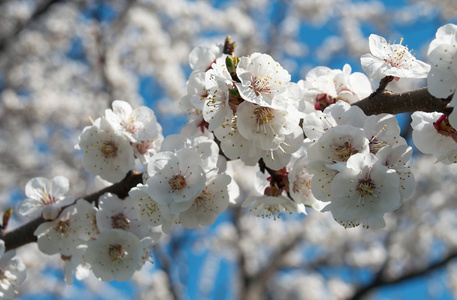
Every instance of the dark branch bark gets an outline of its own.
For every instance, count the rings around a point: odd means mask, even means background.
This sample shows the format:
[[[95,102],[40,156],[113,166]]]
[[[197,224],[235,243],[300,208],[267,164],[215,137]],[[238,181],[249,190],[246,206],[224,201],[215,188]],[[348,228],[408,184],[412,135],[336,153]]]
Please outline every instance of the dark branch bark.
[[[169,286],[168,286],[173,300],[178,300],[182,298],[180,296],[179,298],[178,290],[177,292],[176,287],[173,283],[173,280],[171,274],[171,264],[172,258],[170,257],[166,254],[161,252],[160,248],[156,248],[155,253],[157,258],[160,263],[162,269],[166,275],[168,280]]]
[[[236,206],[231,210],[233,211],[234,223],[237,230],[238,239],[238,243],[236,245],[238,249],[238,259],[237,263],[238,267],[238,274],[237,278],[239,283],[238,292],[238,299],[246,299],[246,289],[250,286],[252,279],[248,272],[247,267],[246,257],[243,250],[241,243],[243,235],[243,232],[241,228],[240,222],[241,220],[242,210],[240,206]]]
[[[0,239],[4,240],[6,249],[7,250],[15,249],[31,242],[36,242],[36,236],[33,234],[39,225],[45,221],[41,216],[9,232],[0,232]],[[131,188],[135,187],[137,184],[142,182],[142,173],[137,171],[130,171],[123,180],[118,183],[114,184],[99,191],[86,196],[81,197],[78,199],[84,199],[91,203],[93,202],[97,203],[100,196],[108,192],[117,195],[122,199],[126,197]]]
[[[249,285],[244,288],[246,288],[243,295],[241,299],[252,300],[258,300],[265,299],[265,293],[267,289],[267,285],[269,281],[283,265],[283,260],[286,255],[296,247],[298,246],[303,239],[303,235],[299,234],[293,238],[281,245],[275,253],[271,257],[268,264],[262,269],[252,276],[250,278]]]
[[[10,35],[5,37],[0,40],[0,52],[2,52],[11,41],[12,38],[17,37],[20,33],[37,19],[47,12],[53,5],[59,2],[63,2],[65,0],[50,0],[37,7],[37,8],[30,18],[24,22],[19,24]]]
[[[394,80],[394,77],[392,76],[385,76],[380,82],[380,84],[377,90],[369,96],[369,98],[373,98],[376,95],[383,92],[388,84],[389,83]]]
[[[446,107],[450,99],[440,99],[433,96],[429,93],[427,87],[416,90],[402,93],[393,93],[389,91],[383,90],[353,104],[354,105],[359,107],[364,111],[366,115],[374,115],[384,113],[396,114],[408,112],[422,111],[427,112],[434,112],[434,111],[446,113],[447,115],[452,110]]]
[[[429,265],[421,269],[408,273],[396,278],[390,279],[386,279],[381,276],[377,276],[372,282],[364,286],[360,287],[350,299],[353,300],[357,300],[361,299],[376,288],[384,286],[397,284],[399,283],[426,275],[445,266],[454,259],[457,258],[457,251],[454,251],[441,260],[435,263]]]

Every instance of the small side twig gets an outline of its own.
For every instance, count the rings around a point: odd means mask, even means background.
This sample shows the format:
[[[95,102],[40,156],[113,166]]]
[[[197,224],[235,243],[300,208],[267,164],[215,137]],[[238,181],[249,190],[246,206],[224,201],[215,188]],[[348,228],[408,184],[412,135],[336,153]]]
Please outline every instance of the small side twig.
[[[394,76],[387,76],[382,79],[381,78],[380,84],[377,90],[370,95],[369,98],[372,99],[378,94],[383,92],[388,84],[389,83],[394,80]]]

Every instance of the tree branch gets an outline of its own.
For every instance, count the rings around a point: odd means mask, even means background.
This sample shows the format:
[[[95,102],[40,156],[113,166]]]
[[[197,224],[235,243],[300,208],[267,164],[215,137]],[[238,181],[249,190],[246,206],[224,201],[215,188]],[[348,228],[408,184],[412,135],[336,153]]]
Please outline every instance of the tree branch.
[[[241,227],[241,217],[243,212],[241,206],[237,206],[232,209],[233,213],[235,228],[237,229],[238,241],[236,244],[238,251],[238,262],[237,260],[238,268],[238,274],[237,278],[239,282],[238,293],[237,298],[242,299],[248,299],[246,293],[247,289],[251,283],[252,279],[248,271],[247,266],[246,257],[241,244],[243,236],[243,231]]]
[[[0,231],[0,239],[4,240],[6,249],[7,250],[15,249],[19,247],[32,242],[36,242],[36,237],[34,233],[38,226],[45,221],[41,216],[9,232]],[[127,197],[129,190],[137,185],[137,184],[142,182],[142,173],[138,171],[134,170],[129,172],[123,180],[110,186],[89,195],[78,198],[79,199],[84,199],[91,203],[94,202],[98,204],[99,197],[108,192],[117,195],[122,199]]]
[[[19,24],[10,35],[5,37],[0,40],[0,52],[2,52],[10,42],[12,38],[18,36],[20,32],[21,32],[37,19],[41,17],[44,14],[56,3],[64,1],[65,0],[50,0],[37,7],[35,11],[29,19]]]
[[[402,282],[426,275],[432,272],[445,266],[454,259],[457,258],[457,250],[449,254],[441,260],[435,263],[429,265],[421,269],[408,273],[396,278],[390,279],[386,279],[378,276],[370,283],[364,286],[360,287],[350,299],[353,300],[359,300],[368,293],[376,288],[384,286],[397,284]]]
[[[442,112],[448,114],[450,113],[451,109],[446,107],[450,99],[440,99],[433,96],[429,93],[427,87],[416,90],[402,93],[394,93],[384,90],[377,92],[362,100],[353,104],[354,105],[359,107],[364,111],[366,115],[374,115],[384,113],[396,114],[408,112],[422,111],[427,112],[435,112],[433,111]]]
[[[283,244],[277,250],[270,258],[268,264],[254,275],[250,277],[249,285],[245,287],[246,289],[242,299],[251,300],[256,300],[265,299],[265,293],[267,285],[269,281],[283,265],[283,261],[284,257],[298,245],[303,240],[303,236],[301,234],[297,234],[297,235],[289,240]]]
[[[171,274],[171,269],[170,265],[171,265],[172,258],[163,253],[162,252],[158,246],[155,251],[156,256],[159,262],[162,269],[166,275],[169,283],[169,291],[173,300],[177,300],[181,299],[173,284],[173,282]]]

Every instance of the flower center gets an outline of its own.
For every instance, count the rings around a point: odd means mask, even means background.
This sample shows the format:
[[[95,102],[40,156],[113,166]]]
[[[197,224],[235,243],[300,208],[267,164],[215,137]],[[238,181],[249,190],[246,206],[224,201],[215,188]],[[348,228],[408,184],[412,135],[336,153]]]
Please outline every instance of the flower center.
[[[177,190],[181,190],[187,186],[186,179],[184,175],[178,174],[179,175],[174,175],[168,182],[171,187],[172,191],[173,192]]]
[[[138,131],[139,128],[136,126],[136,122],[137,118],[132,117],[134,116],[129,116],[128,120],[122,120],[120,124],[127,132],[134,134]]]
[[[456,143],[457,141],[457,132],[450,124],[448,119],[446,115],[443,114],[437,121],[432,123],[435,129],[436,129],[438,133],[444,136],[448,136],[452,138]]]
[[[398,68],[402,68],[409,60],[413,60],[413,57],[407,47],[401,45],[403,38],[402,38],[399,45],[392,45],[393,49],[392,53],[388,53],[388,58],[385,58],[384,61],[389,64],[393,67]]]
[[[160,221],[161,216],[160,213],[158,205],[155,203],[143,203],[144,207],[141,210],[141,214],[142,216],[147,215],[145,216],[150,217],[157,213],[159,213],[155,220],[153,220],[154,224]]]
[[[320,93],[322,94],[318,94],[315,100],[315,103],[314,108],[317,110],[323,111],[325,108],[336,102],[336,99],[332,97],[325,93]]]
[[[361,197],[369,196],[374,194],[374,189],[375,191],[376,186],[374,182],[369,175],[362,179],[359,179],[358,181],[358,185],[356,188],[356,190],[360,193]],[[363,201],[362,203],[362,207],[364,205]]]
[[[57,226],[56,231],[60,236],[66,238],[69,236],[71,229],[69,220],[65,220],[67,221],[59,221]]]
[[[265,76],[261,75],[258,77],[252,79],[250,86],[253,90],[255,92],[256,96],[258,96],[265,93],[266,94],[270,93],[270,87],[269,89],[271,77],[269,76]]]
[[[263,127],[263,131],[266,135],[267,130],[267,126],[275,117],[270,108],[266,107],[259,107],[255,109],[254,110],[254,115],[257,120],[257,131],[255,132],[260,133],[259,128]]]
[[[272,215],[274,220],[279,219],[280,219],[280,214],[281,210],[279,205],[277,204],[272,204],[268,205],[264,205],[261,213],[259,213],[259,216],[270,218]]]
[[[105,141],[102,145],[100,149],[105,158],[115,158],[117,155],[118,148],[114,142],[112,141]]]
[[[338,161],[342,162],[346,162],[351,156],[359,152],[358,151],[358,150],[353,147],[352,146],[349,142],[345,142],[343,145],[335,148],[334,154],[338,159]]]
[[[195,210],[202,209],[203,209],[205,213],[208,210],[212,211],[212,208],[211,208],[207,205],[215,203],[214,202],[214,200],[212,200],[212,195],[205,188],[202,192],[194,201],[192,205],[195,209]]]
[[[130,221],[123,213],[119,213],[119,214],[111,216],[112,226],[113,228],[117,229],[121,229],[125,230],[130,228]]]
[[[389,144],[385,141],[378,140],[376,137],[372,137],[372,138],[369,143],[369,148],[371,153],[376,154],[379,150],[388,145]]]
[[[41,187],[42,191],[42,196],[41,201],[43,205],[51,205],[57,202],[57,200],[52,194],[48,194],[43,187],[42,189]]]
[[[109,254],[110,257],[112,261],[117,261],[121,259],[127,254],[126,252],[120,244],[116,244],[118,245],[110,245],[108,250]]]
[[[295,193],[299,193],[305,197],[309,199],[311,195],[311,183],[312,175],[308,174],[304,171],[298,173],[294,182],[293,186],[293,190]]]
[[[147,153],[150,148],[151,150],[152,146],[152,141],[142,141],[140,142],[135,144],[135,146],[138,151],[138,153],[143,155]]]

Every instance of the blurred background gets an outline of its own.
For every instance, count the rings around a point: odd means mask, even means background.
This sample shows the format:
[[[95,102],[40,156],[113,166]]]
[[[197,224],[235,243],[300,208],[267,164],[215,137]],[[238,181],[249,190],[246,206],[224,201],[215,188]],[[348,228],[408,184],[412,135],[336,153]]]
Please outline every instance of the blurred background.
[[[178,133],[187,120],[177,101],[186,94],[186,80],[191,70],[188,64],[188,55],[195,46],[222,43],[228,34],[237,42],[236,55],[241,56],[256,52],[268,53],[291,73],[293,82],[303,79],[310,68],[321,65],[335,69],[349,63],[354,71],[361,71],[360,55],[368,52],[368,35],[375,33],[394,41],[402,38],[419,59],[426,60],[427,47],[439,27],[450,22],[457,22],[457,2],[453,0],[377,1],[323,0],[131,0],[93,1],[73,0],[1,0],[0,5],[0,211],[17,205],[24,197],[24,184],[33,177],[63,175],[70,179],[70,193],[78,198],[98,189],[94,179],[85,172],[81,163],[81,153],[74,149],[82,129],[105,111],[115,99],[125,100],[135,105],[146,105],[154,109],[165,135]],[[258,218],[237,207],[231,207],[210,227],[193,230],[177,229],[161,239],[150,262],[127,283],[102,283],[92,276],[67,287],[63,281],[63,263],[58,256],[47,256],[39,252],[35,243],[18,249],[18,255],[27,265],[28,277],[22,286],[18,297],[23,299],[250,299],[452,299],[457,296],[457,232],[456,167],[435,164],[433,159],[415,152],[413,167],[417,182],[417,191],[400,209],[385,216],[387,227],[379,230],[358,228],[346,230],[334,222],[331,215],[308,210],[308,215],[282,217],[276,220]],[[398,91],[414,89],[425,85],[425,81],[401,80],[388,88]],[[14,213],[11,228],[28,221]],[[406,123],[403,128],[406,139],[410,132]],[[244,192],[253,187],[241,185]]]

